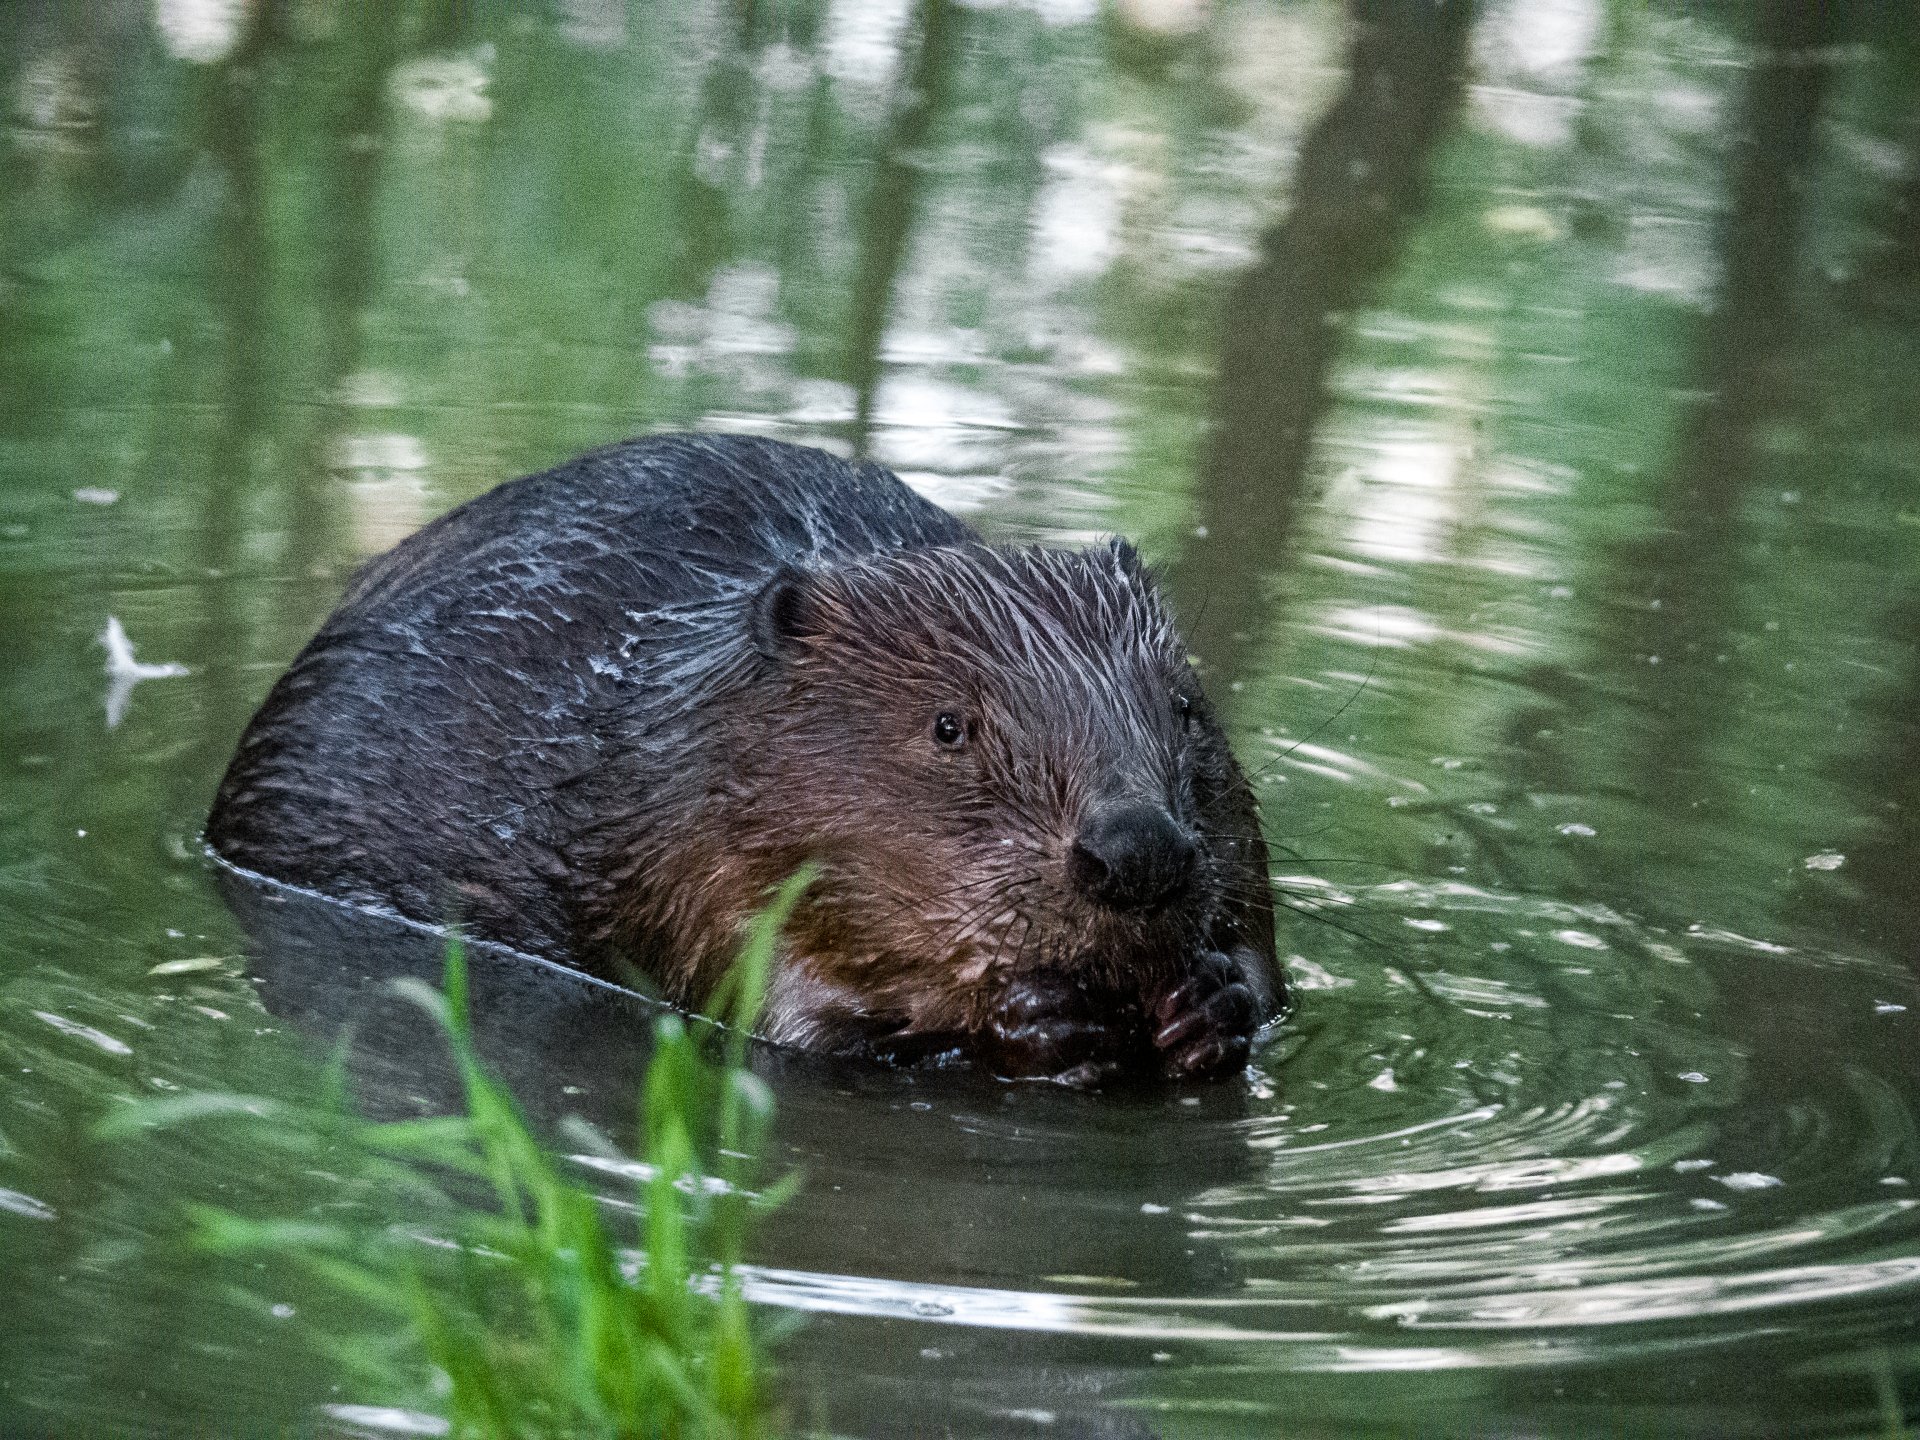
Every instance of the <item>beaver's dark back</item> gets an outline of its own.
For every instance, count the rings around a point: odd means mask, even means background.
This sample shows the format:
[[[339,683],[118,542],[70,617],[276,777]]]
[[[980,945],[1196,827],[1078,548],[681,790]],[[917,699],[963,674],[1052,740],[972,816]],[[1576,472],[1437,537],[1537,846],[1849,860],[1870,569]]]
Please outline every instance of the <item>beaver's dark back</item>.
[[[667,790],[702,784],[702,712],[751,677],[743,602],[781,563],[824,563],[870,552],[963,543],[972,532],[876,465],[851,465],[821,452],[757,438],[677,435],[630,441],[499,487],[440,518],[367,567],[255,716],[222,783],[209,821],[208,840],[227,859],[268,876],[429,921],[459,918],[477,932],[531,949],[565,950],[575,840],[605,807],[593,783],[608,773]]]

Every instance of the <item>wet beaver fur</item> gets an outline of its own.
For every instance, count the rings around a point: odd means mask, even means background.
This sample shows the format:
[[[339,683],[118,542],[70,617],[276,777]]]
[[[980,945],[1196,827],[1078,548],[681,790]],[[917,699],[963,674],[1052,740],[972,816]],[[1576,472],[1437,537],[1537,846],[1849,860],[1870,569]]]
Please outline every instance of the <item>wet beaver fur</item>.
[[[207,828],[213,850],[235,865],[356,904],[471,933],[613,977],[637,968],[678,1005],[699,1006],[725,969],[768,888],[811,859],[823,868],[791,923],[762,1024],[765,1037],[805,1048],[907,1059],[970,1054],[1000,1073],[1089,1079],[1128,1069],[1187,1075],[1239,1069],[1256,1030],[1281,1004],[1265,853],[1251,796],[1150,579],[1124,541],[1080,552],[994,547],[880,467],[763,439],[680,434],[627,442],[510,483],[452,511],[368,566],[254,716],[220,787]]]

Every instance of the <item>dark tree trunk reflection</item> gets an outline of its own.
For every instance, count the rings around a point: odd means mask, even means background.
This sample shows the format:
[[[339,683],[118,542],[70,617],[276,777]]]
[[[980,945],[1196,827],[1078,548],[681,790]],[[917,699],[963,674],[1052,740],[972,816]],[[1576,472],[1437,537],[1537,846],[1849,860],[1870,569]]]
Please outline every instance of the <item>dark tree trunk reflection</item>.
[[[1798,909],[1820,930],[1857,938],[1884,956],[1920,972],[1920,582],[1907,576],[1896,600],[1886,609],[1878,627],[1877,655],[1898,678],[1854,711],[1867,737],[1859,747],[1828,765],[1828,776],[1851,795],[1850,812],[1863,818],[1855,837],[1844,844],[1845,862],[1838,874],[1804,873]],[[1857,296],[1877,317],[1906,317],[1920,311],[1920,99],[1904,119],[1908,136],[1906,177],[1875,210],[1875,234],[1866,246]],[[1900,509],[1920,514],[1920,477],[1909,476]],[[1908,80],[1920,79],[1920,53],[1912,53],[1903,67]],[[1910,436],[1920,431],[1920,417],[1908,402],[1904,427]],[[1896,395],[1904,380],[1896,371],[1884,379]]]
[[[1190,547],[1173,579],[1193,626],[1190,638],[1221,690],[1266,648],[1263,637],[1271,618],[1263,587],[1289,546],[1316,424],[1328,406],[1327,377],[1344,333],[1343,320],[1392,266],[1409,223],[1424,206],[1429,161],[1457,106],[1473,9],[1469,3],[1415,4],[1353,0],[1347,86],[1303,146],[1289,212],[1261,241],[1260,257],[1227,294],[1214,428],[1198,477],[1196,516],[1207,537]]]
[[[1723,274],[1713,315],[1703,339],[1699,364],[1706,395],[1686,435],[1676,468],[1676,494],[1696,517],[1717,525],[1730,518],[1756,463],[1754,445],[1757,426],[1788,402],[1781,360],[1793,338],[1797,305],[1795,292],[1818,113],[1830,80],[1832,59],[1818,50],[1829,37],[1828,8],[1792,0],[1771,0],[1760,16],[1761,53],[1749,91],[1730,214],[1721,238]]]
[[[737,154],[745,150],[754,107],[754,66],[758,53],[753,6],[743,5],[735,8],[734,25],[725,48],[716,56],[701,85],[696,121],[685,136],[674,170],[678,249],[671,291],[694,300],[704,296],[715,271],[734,255],[737,244],[734,208],[746,188],[730,166],[724,178],[702,174],[701,149],[712,140],[721,140]]]
[[[1860,755],[1848,761],[1842,779],[1855,794],[1857,814],[1876,817],[1862,838],[1847,846],[1842,885],[1837,888],[1808,876],[1808,888],[1824,899],[1826,928],[1841,934],[1856,935],[1877,951],[1920,972],[1920,592],[1890,613],[1889,637],[1903,654],[1904,672],[1898,685],[1865,708],[1864,720],[1873,730]],[[1818,912],[1824,904],[1815,902],[1805,907]]]
[[[1807,208],[1817,156],[1818,120],[1832,82],[1832,12],[1799,0],[1768,0],[1756,18],[1757,53],[1744,100],[1729,205],[1720,236],[1721,276],[1712,313],[1702,328],[1696,360],[1698,402],[1682,423],[1671,465],[1653,501],[1658,513],[1645,538],[1619,548],[1613,560],[1612,591],[1620,600],[1608,666],[1635,718],[1626,781],[1649,814],[1664,817],[1634,849],[1613,849],[1616,894],[1643,887],[1645,874],[1700,874],[1705,866],[1729,864],[1737,838],[1722,830],[1748,777],[1735,729],[1768,684],[1766,673],[1742,658],[1740,638],[1759,623],[1748,603],[1762,577],[1751,535],[1751,499],[1769,477],[1764,432],[1805,408],[1807,365],[1796,355]],[[1740,1078],[1741,1105],[1725,1121],[1716,1154],[1724,1165],[1758,1165],[1778,1148],[1777,1118],[1809,1085],[1809,1067],[1821,1067],[1852,1032],[1831,1010],[1810,1010],[1803,1003],[1804,972],[1719,957],[1711,965],[1729,1023],[1758,1060]]]
[[[1702,332],[1696,363],[1701,400],[1682,426],[1671,468],[1653,500],[1659,514],[1649,534],[1620,547],[1613,568],[1612,592],[1623,600],[1613,628],[1608,669],[1622,677],[1649,723],[1641,730],[1632,772],[1638,793],[1672,810],[1680,831],[1712,817],[1724,797],[1724,729],[1740,709],[1733,635],[1743,618],[1741,599],[1748,577],[1743,506],[1761,471],[1760,428],[1796,408],[1788,351],[1793,342],[1804,207],[1815,149],[1816,121],[1830,78],[1831,57],[1819,49],[1830,28],[1826,8],[1793,0],[1769,0],[1757,20],[1760,49],[1745,98],[1729,209],[1721,234],[1722,275],[1712,314]]]
[[[1911,317],[1920,312],[1920,26],[1912,36],[1900,37],[1896,22],[1895,33],[1886,47],[1895,57],[1887,62],[1891,83],[1907,100],[1903,123],[1904,176],[1874,214],[1875,243],[1866,251],[1851,287],[1856,301],[1867,309]]]
[[[916,13],[914,50],[897,81],[889,125],[878,156],[866,206],[865,240],[848,333],[846,369],[857,399],[853,441],[856,453],[865,454],[881,369],[881,350],[897,278],[917,216],[926,141],[947,95],[951,72],[958,53],[960,18],[953,0],[921,0]]]
[[[396,14],[381,10],[344,29],[336,44],[339,82],[327,111],[329,150],[322,175],[327,191],[326,203],[313,212],[318,232],[310,241],[320,257],[321,355],[315,379],[324,394],[334,401],[342,382],[362,366],[366,345],[365,328],[379,273],[376,219],[390,126],[387,90],[393,69],[406,52]],[[288,496],[289,565],[315,556],[333,561],[342,553],[335,485],[324,450],[329,438],[323,429],[305,463],[293,467]],[[283,628],[276,653],[294,653],[317,620],[304,596],[279,618]]]
[[[244,539],[252,456],[257,438],[267,430],[268,338],[273,334],[268,301],[270,253],[266,219],[266,168],[262,153],[262,71],[276,38],[258,13],[251,16],[238,46],[207,76],[203,110],[204,144],[222,172],[226,195],[207,243],[209,295],[219,316],[223,359],[223,410],[205,465],[199,525],[200,561],[209,580],[197,653],[217,659],[209,668],[208,686],[218,714],[237,714],[242,710],[235,658],[248,652],[248,626],[237,569]],[[224,731],[211,730],[200,737],[206,756],[196,773],[208,772],[231,741]]]

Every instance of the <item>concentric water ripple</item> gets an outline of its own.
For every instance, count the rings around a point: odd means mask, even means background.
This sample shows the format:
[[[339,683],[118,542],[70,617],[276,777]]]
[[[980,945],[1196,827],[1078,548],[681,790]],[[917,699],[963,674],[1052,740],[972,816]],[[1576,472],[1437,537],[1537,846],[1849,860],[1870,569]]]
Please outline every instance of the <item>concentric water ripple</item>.
[[[950,1326],[1259,1349],[1263,1363],[1294,1371],[1543,1365],[1550,1357],[1693,1351],[1711,1316],[1790,1331],[1833,1302],[1892,1308],[1920,1304],[1920,1204],[1909,1175],[1914,1137],[1891,1045],[1855,1047],[1844,1061],[1769,1052],[1710,1023],[1720,990],[1763,962],[1781,983],[1819,986],[1823,1005],[1868,1032],[1889,1018],[1887,994],[1914,998],[1914,981],[1887,968],[1711,931],[1650,931],[1608,910],[1456,885],[1323,891],[1377,935],[1409,917],[1438,922],[1382,964],[1376,944],[1318,945],[1296,1013],[1268,1045],[1243,1093],[1101,1101],[1028,1087],[970,1088],[933,1076],[868,1087],[858,1098],[889,1111],[887,1145],[815,1150],[793,1230],[820,1228],[871,1254],[878,1234],[859,1220],[914,1212],[915,1248],[848,1271],[773,1264],[754,1273],[755,1298],[797,1310]],[[1578,1047],[1563,1032],[1595,1006],[1613,1016]],[[792,1130],[833,1120],[789,1110]],[[1047,1264],[1058,1283],[1035,1287],[1030,1269]],[[1049,1188],[1044,1198],[1016,1194],[1024,1179]],[[1317,1095],[1345,1098],[1327,1121]]]

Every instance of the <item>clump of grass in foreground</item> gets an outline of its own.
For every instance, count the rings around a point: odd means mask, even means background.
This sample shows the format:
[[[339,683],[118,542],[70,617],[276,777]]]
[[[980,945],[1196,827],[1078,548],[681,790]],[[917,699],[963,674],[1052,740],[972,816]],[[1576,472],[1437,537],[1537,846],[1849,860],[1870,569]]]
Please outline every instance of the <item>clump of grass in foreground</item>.
[[[661,1018],[644,1086],[638,1266],[626,1259],[606,1209],[589,1189],[566,1180],[536,1139],[511,1094],[485,1071],[472,1045],[463,951],[450,944],[443,992],[413,981],[401,984],[445,1029],[464,1087],[466,1114],[411,1121],[369,1124],[334,1106],[331,1145],[343,1141],[367,1156],[382,1194],[443,1194],[433,1174],[450,1172],[489,1197],[491,1208],[461,1206],[444,1245],[427,1245],[391,1230],[372,1236],[343,1226],[245,1218],[227,1211],[195,1207],[196,1244],[217,1253],[292,1260],[333,1287],[395,1316],[423,1357],[447,1377],[445,1408],[453,1436],[760,1437],[774,1430],[768,1363],[741,1291],[737,1269],[755,1209],[778,1203],[786,1187],[754,1196],[750,1168],[771,1119],[771,1096],[744,1067],[747,1036],[764,999],[778,932],[812,875],[804,871],[783,886],[757,922],[713,1009],[728,1027],[717,1072],[677,1016]],[[270,1102],[208,1095],[150,1102],[101,1126],[106,1135],[217,1113],[285,1119]],[[337,1352],[367,1378],[392,1375],[391,1360],[369,1364],[364,1345]]]

